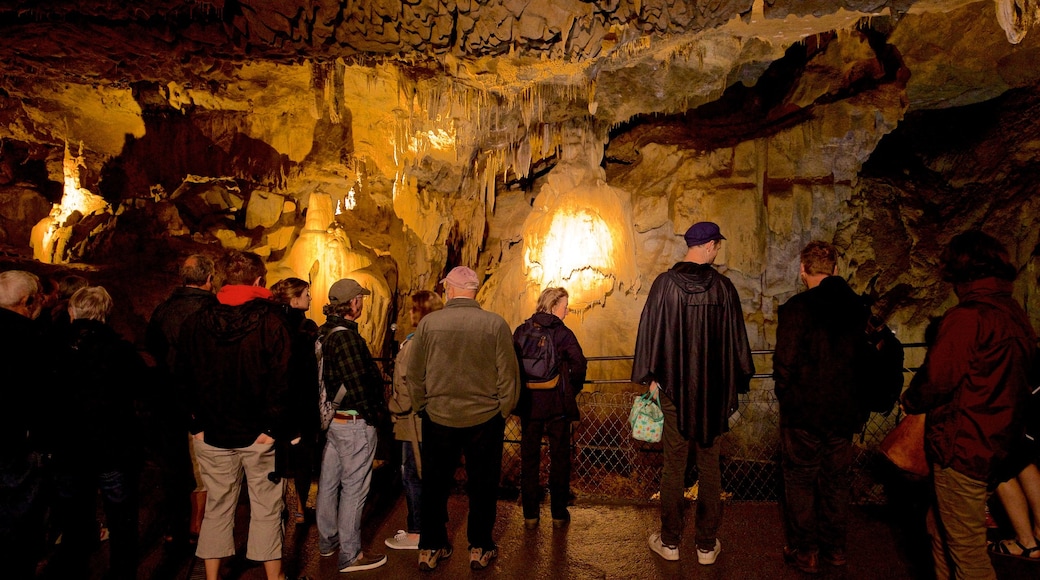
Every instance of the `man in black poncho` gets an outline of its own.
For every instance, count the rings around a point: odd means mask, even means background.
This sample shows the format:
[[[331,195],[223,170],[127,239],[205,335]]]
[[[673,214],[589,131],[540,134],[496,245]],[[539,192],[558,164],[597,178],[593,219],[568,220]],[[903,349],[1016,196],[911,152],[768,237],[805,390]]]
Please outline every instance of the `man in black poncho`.
[[[732,282],[712,267],[724,238],[715,222],[697,222],[684,235],[688,249],[685,259],[655,279],[640,319],[633,366],[632,380],[659,392],[665,419],[662,443],[664,461],[661,485],[661,531],[650,536],[648,542],[652,550],[666,560],[678,560],[681,535],[684,525],[684,480],[690,443],[695,446],[699,483],[696,520],[696,542],[698,562],[703,565],[713,565],[722,547],[716,535],[721,523],[721,478],[717,437],[728,430],[728,420],[738,407],[737,392],[746,392],[754,369],[740,301]]]

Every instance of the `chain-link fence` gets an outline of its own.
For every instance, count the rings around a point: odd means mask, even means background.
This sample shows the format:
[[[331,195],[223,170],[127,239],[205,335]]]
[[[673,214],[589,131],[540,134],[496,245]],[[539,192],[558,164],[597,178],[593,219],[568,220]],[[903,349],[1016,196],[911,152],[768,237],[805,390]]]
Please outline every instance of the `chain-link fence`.
[[[581,420],[574,425],[572,440],[572,490],[581,496],[601,499],[648,500],[659,491],[662,462],[661,445],[640,442],[632,438],[628,417],[634,398],[640,394],[642,388],[625,381],[601,380],[588,385],[578,398]],[[779,413],[770,375],[764,374],[753,378],[750,394],[741,395],[738,411],[730,420],[730,431],[721,438],[722,485],[727,497],[734,501],[777,501],[780,488],[779,439]],[[886,503],[879,471],[885,469],[877,450],[882,439],[898,421],[898,407],[888,415],[872,414],[863,432],[854,438],[853,478],[852,496],[855,503]],[[513,416],[506,426],[506,443],[503,455],[502,484],[504,488],[518,488],[520,479],[520,421]],[[686,486],[691,487],[696,480],[694,462],[690,460]],[[546,483],[548,475],[548,453],[542,453],[542,482]],[[771,355],[771,351],[756,351],[756,355]]]

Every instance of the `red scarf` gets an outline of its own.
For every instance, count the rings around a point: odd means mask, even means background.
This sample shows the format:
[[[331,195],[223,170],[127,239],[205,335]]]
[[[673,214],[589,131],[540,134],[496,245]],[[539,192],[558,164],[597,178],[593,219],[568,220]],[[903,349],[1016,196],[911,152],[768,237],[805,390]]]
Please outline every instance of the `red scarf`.
[[[258,286],[236,285],[228,285],[222,287],[217,294],[217,299],[221,304],[233,306],[238,306],[257,298],[270,299],[274,296],[268,289]]]

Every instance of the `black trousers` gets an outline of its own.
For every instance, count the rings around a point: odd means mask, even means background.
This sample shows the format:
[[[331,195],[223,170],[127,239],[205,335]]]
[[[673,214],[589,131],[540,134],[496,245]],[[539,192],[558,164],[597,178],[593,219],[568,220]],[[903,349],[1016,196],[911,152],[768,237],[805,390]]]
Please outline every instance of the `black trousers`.
[[[781,428],[782,463],[784,487],[784,501],[783,512],[788,547],[805,552],[844,550],[846,544],[850,489],[851,438],[847,435],[821,435],[795,428]]]
[[[543,437],[547,440],[550,460],[549,483],[551,514],[554,519],[566,518],[571,470],[571,421],[563,417],[545,420],[541,419],[522,419],[521,456],[521,495],[524,515],[525,519],[539,518],[539,506],[541,499],[540,470],[541,464],[541,445]]]
[[[439,425],[427,417],[422,421],[423,442],[421,457],[423,468],[421,503],[422,518],[419,549],[438,549],[449,545],[447,529],[447,502],[454,484],[454,476],[461,457],[465,457],[469,506],[468,521],[468,535],[469,547],[477,547],[487,550],[496,548],[492,533],[497,513],[497,499],[501,470],[505,420],[499,413],[480,425],[458,428]]]

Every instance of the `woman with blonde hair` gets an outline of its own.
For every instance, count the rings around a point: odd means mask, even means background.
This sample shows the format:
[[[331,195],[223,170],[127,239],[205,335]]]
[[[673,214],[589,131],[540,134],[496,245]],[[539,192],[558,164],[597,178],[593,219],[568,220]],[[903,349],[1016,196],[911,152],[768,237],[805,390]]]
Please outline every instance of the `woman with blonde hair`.
[[[532,341],[537,348],[547,337],[551,342],[556,368],[546,372],[555,376],[535,376],[526,363],[521,365],[522,388],[516,413],[521,419],[521,495],[526,528],[532,529],[539,524],[539,506],[542,496],[540,483],[541,443],[543,436],[548,440],[550,463],[549,484],[551,513],[554,527],[565,526],[571,518],[567,509],[570,493],[571,453],[570,446],[572,422],[580,419],[576,398],[583,387],[587,368],[587,361],[574,334],[563,322],[569,308],[569,297],[565,288],[551,287],[545,289],[539,297],[536,312],[514,331],[514,342],[522,359]]]

